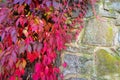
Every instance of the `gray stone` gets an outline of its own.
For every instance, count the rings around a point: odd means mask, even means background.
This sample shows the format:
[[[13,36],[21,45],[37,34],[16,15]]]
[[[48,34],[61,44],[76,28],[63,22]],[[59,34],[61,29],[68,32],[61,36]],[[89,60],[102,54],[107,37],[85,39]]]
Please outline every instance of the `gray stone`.
[[[114,10],[120,12],[120,0],[105,0],[104,3],[104,9],[109,10]]]
[[[118,25],[118,29],[114,38],[114,43],[116,47],[120,47],[120,29]]]
[[[72,46],[68,46],[66,50],[67,51],[74,53],[80,53],[89,54],[93,54],[95,52],[93,52],[95,47],[91,46],[80,45],[79,47]]]
[[[87,24],[86,22],[86,28],[85,33],[83,39],[83,44],[91,45],[106,46],[112,46],[113,44],[113,42],[116,30],[115,25],[114,27],[113,23],[111,19],[101,18],[105,21],[102,21],[94,19],[89,20]]]
[[[103,4],[102,1],[99,3],[95,4],[95,11],[97,15],[104,17],[113,18],[117,18],[117,13],[113,10],[112,9],[110,10],[105,9]],[[93,16],[97,16],[93,14],[93,10],[91,6],[92,5],[88,5],[88,9],[85,17],[88,18]],[[102,3],[102,4],[101,5],[101,3]]]
[[[116,20],[115,24],[116,26],[120,26],[120,14]]]
[[[120,44],[120,29],[118,32],[118,41]]]
[[[120,41],[119,43],[120,36],[118,35],[120,35],[118,31],[115,35],[114,40],[114,45],[116,46],[120,46]]]
[[[94,16],[91,4],[88,4],[88,9],[85,16],[86,18],[90,18],[90,17]],[[99,6],[98,4],[97,4],[93,5],[95,6],[95,10],[98,15],[99,9],[98,10]]]
[[[86,18],[94,16],[93,14],[91,5],[88,5],[88,9],[85,16]]]
[[[102,17],[115,18],[117,17],[117,15],[115,11],[113,10],[109,10],[105,9],[103,3],[102,4],[100,3],[97,5],[100,7],[96,8],[99,10],[98,15],[102,16]]]
[[[71,79],[66,79],[69,80],[89,80],[85,78],[69,78]]]
[[[103,9],[104,8],[100,9],[102,8],[99,8],[99,15],[103,16],[102,17],[114,18],[118,17],[117,16],[116,12],[113,11],[113,12],[108,11]]]
[[[63,73],[64,75],[71,74],[90,74],[92,63],[91,59],[88,59],[88,58],[84,56],[80,56],[68,54],[65,54],[64,57],[64,62],[68,63],[67,64],[67,66],[68,67],[64,68]]]

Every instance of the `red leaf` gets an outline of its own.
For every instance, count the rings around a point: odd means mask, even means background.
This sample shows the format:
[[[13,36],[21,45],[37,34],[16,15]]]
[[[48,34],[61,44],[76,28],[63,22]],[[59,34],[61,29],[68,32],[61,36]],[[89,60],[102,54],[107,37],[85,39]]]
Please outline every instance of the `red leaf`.
[[[24,75],[24,71],[25,72],[23,68],[21,71],[20,69],[21,75]]]
[[[49,69],[47,65],[45,68],[45,74],[48,75],[49,71]]]
[[[32,63],[34,60],[34,58],[32,54],[31,53],[27,53],[27,59]]]
[[[33,41],[32,37],[29,37],[25,39],[25,41],[26,45],[27,45],[33,42]]]
[[[65,68],[67,67],[67,63],[65,62],[61,65]]]
[[[16,80],[16,77],[15,76],[11,76],[9,80]]]
[[[37,52],[32,52],[34,53],[27,53],[27,57],[28,59],[31,63],[40,56],[39,55]]]
[[[43,71],[44,65],[40,63],[36,63],[35,66],[34,71],[35,69],[35,73],[39,72],[37,71],[42,72]]]
[[[64,79],[64,75],[62,74],[61,73],[60,78],[63,80]]]
[[[18,12],[19,14],[23,12],[24,10],[24,5],[20,5],[18,8]]]
[[[23,15],[21,15],[19,19],[18,17],[18,20],[16,22],[16,26],[20,25],[19,24],[19,22],[21,26],[24,27],[24,24],[27,23],[27,20],[25,16]]]
[[[35,80],[39,80],[39,75],[34,73],[32,76],[32,79]]]
[[[53,71],[56,73],[60,73],[60,69],[58,68],[53,68]]]

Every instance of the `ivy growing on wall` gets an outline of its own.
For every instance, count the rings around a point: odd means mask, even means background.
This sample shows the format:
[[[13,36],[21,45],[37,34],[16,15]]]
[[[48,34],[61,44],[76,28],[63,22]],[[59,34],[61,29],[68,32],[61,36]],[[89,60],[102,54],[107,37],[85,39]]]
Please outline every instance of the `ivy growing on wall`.
[[[83,27],[82,22],[87,10],[87,4],[91,2],[94,4],[95,0],[4,0],[0,0],[0,80],[27,80],[31,78],[33,79],[31,80],[58,80],[58,76],[60,76],[62,80],[64,78],[63,77],[60,70],[55,64],[55,62],[57,58],[58,53],[56,52],[60,52],[62,50],[66,49],[65,43],[69,43],[74,38],[75,38],[73,33],[72,35],[72,29],[73,31],[75,25],[79,23],[81,25],[78,27],[78,31],[75,32],[78,34]],[[78,12],[76,13],[78,13],[76,17],[75,18],[73,13],[74,13]],[[65,62],[64,64],[63,63],[64,67],[66,66]]]

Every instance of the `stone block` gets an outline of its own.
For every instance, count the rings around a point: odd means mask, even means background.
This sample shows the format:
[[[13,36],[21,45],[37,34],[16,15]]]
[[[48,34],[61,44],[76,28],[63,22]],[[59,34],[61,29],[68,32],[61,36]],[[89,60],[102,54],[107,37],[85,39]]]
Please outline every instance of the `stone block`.
[[[116,26],[120,26],[120,13],[115,22],[115,24]]]
[[[96,63],[96,72],[98,80],[105,80],[103,79],[108,80],[119,80],[120,78],[120,56],[118,55],[116,55],[118,54],[114,52],[110,52],[109,50],[102,49],[100,49],[95,52],[96,56],[96,61],[95,59]]]
[[[104,10],[104,9],[100,7],[99,10],[99,14],[97,15],[104,17],[116,19],[117,17],[117,13],[116,12],[111,10],[112,11]]]
[[[113,8],[109,9],[108,10],[105,6],[107,5],[102,3],[104,2],[101,0],[99,2],[94,5],[95,11],[97,15],[104,17],[113,18],[117,18],[117,14],[118,15],[116,12]],[[88,5],[88,9],[85,17],[88,18],[95,16],[97,16],[93,14],[93,10],[91,6],[92,5]]]
[[[83,44],[91,45],[104,46],[112,46],[113,44],[114,37],[116,33],[116,27],[115,27],[113,22],[111,22],[113,21],[105,18],[101,18],[105,21],[101,21],[96,19],[91,19],[86,23],[86,27],[85,32],[83,39]]]
[[[71,79],[66,79],[69,80],[89,80],[85,78],[69,78]]]
[[[63,59],[64,60],[62,61],[67,63],[67,67],[63,69],[63,75],[65,76],[71,74],[75,74],[73,75],[78,74],[84,75],[85,74],[90,75],[91,74],[92,64],[92,59],[85,56],[80,56],[69,54],[65,54]]]
[[[74,54],[75,53],[79,53],[92,54],[94,53],[94,48],[96,47],[84,45],[79,45],[78,47],[72,46],[68,46],[66,50],[67,51],[72,52]]]
[[[120,12],[120,0],[104,0],[104,9],[109,10],[116,11]]]

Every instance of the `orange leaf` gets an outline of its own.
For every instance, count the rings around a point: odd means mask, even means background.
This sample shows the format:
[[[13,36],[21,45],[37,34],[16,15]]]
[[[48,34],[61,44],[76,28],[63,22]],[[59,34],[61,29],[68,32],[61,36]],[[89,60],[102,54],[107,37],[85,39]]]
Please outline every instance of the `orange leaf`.
[[[23,59],[22,63],[22,67],[25,68],[26,64],[26,60]]]
[[[17,69],[18,68],[20,64],[21,61],[19,59],[16,64]]]
[[[0,49],[0,54],[2,51],[2,49]]]

